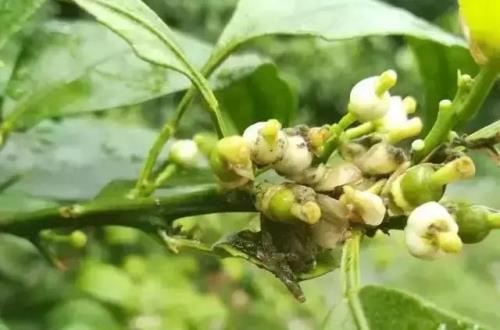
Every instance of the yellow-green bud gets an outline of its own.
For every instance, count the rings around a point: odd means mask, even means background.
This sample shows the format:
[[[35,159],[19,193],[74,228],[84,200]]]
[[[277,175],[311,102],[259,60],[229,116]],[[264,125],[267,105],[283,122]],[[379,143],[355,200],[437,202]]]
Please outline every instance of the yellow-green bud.
[[[87,235],[83,232],[79,230],[78,230],[71,232],[70,239],[71,245],[75,247],[76,248],[82,248],[86,245],[87,241]]]
[[[331,134],[330,128],[328,126],[325,126],[321,127],[314,127],[309,129],[308,134],[308,141],[310,146],[312,150],[316,155],[320,155],[322,151],[322,148],[328,139],[330,138]]]
[[[201,153],[207,156],[209,156],[216,145],[218,141],[217,137],[215,134],[207,132],[203,132],[205,133],[200,133],[196,134],[193,138],[193,140],[197,145]]]
[[[185,139],[187,140],[178,140],[174,142],[170,150],[169,158],[170,162],[178,165],[184,167],[193,167],[197,165],[202,158],[200,152],[196,143],[192,140]]]
[[[321,211],[316,199],[316,194],[311,188],[290,184],[273,185],[271,184],[261,184],[258,188],[256,199],[256,208],[271,220],[283,222],[294,222],[299,221],[311,224],[317,223],[321,216]]]
[[[463,242],[467,244],[471,244],[480,242],[486,238],[492,229],[492,225],[489,220],[490,211],[486,207],[477,205],[472,205],[465,203],[458,203],[451,206],[452,213],[459,227],[459,231],[458,233]]]
[[[230,189],[237,188],[245,185],[254,179],[253,165],[251,159],[251,152],[245,140],[240,136],[231,136],[219,140],[210,157],[210,165],[212,170],[218,178],[223,186]]]

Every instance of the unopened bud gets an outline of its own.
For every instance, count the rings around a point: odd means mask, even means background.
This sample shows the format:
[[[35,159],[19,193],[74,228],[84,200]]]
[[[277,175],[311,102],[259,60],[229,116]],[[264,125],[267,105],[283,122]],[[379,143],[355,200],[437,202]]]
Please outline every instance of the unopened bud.
[[[330,138],[331,134],[330,128],[326,126],[322,126],[324,127],[314,127],[309,129],[308,134],[308,141],[314,153],[318,155],[321,153],[321,149],[328,139]]]
[[[489,220],[490,212],[486,207],[477,205],[471,205],[467,203],[456,203],[449,206],[459,227],[459,231],[458,234],[464,243],[469,244],[477,243],[482,241],[488,236],[493,226]]]
[[[173,143],[170,151],[169,160],[173,163],[183,167],[192,167],[196,166],[199,162],[202,156],[200,152],[196,143],[192,140],[178,140]]]
[[[351,91],[348,109],[360,122],[366,122],[376,120],[382,118],[390,108],[390,95],[388,91],[396,84],[397,79],[397,75],[395,71],[390,70],[383,73],[379,76],[371,77],[363,80],[356,84]]]
[[[374,145],[365,153],[358,157],[354,158],[354,163],[365,173],[369,175],[385,175],[393,172],[402,164],[407,160],[407,158],[403,150],[393,146],[385,142],[381,142]]]
[[[287,137],[287,144],[284,152],[282,158],[273,164],[274,169],[280,174],[287,176],[294,176],[300,174],[304,171],[310,167],[313,159],[313,155],[309,149],[307,143],[304,138],[300,135],[292,135]]]
[[[209,156],[216,145],[218,141],[217,137],[215,134],[211,133],[196,133],[198,134],[194,135],[193,140],[199,148],[200,152],[206,156]]]
[[[283,222],[294,222],[299,221],[311,224],[317,223],[321,216],[321,210],[316,200],[316,193],[310,188],[293,184],[283,184],[279,185],[265,184],[261,184],[258,188],[256,199],[256,208],[271,220]]]
[[[441,205],[435,202],[428,202],[418,207],[412,212],[408,218],[405,230],[405,241],[410,253],[418,258],[427,259],[434,259],[448,253],[457,253],[461,251],[462,247],[462,242],[458,234],[458,225],[448,211]]]
[[[87,241],[87,235],[83,232],[79,230],[78,230],[71,233],[70,238],[71,245],[75,247],[76,248],[82,248],[86,245]]]
[[[287,136],[281,129],[281,124],[276,119],[272,119],[266,122],[258,122],[248,127],[244,132],[243,137],[247,142],[251,151],[252,159],[257,165],[265,166],[273,163],[282,157],[287,145]]]
[[[425,144],[424,140],[420,139],[419,139],[412,141],[411,147],[413,151],[420,151],[424,149],[425,148]]]
[[[212,170],[221,182],[222,185],[230,189],[243,186],[254,179],[253,165],[250,157],[250,150],[245,140],[239,136],[231,136],[219,140],[210,157],[210,165]]]

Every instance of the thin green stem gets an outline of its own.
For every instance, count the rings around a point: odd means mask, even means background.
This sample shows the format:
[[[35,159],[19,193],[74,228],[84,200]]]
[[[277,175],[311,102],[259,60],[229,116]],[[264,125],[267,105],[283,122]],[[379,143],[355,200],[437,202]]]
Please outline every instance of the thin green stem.
[[[316,163],[322,163],[327,162],[330,157],[337,147],[340,137],[345,130],[356,121],[356,118],[349,112],[342,117],[338,123],[332,125],[330,129],[330,138],[325,142],[321,156],[316,160]]]
[[[356,325],[359,330],[369,330],[369,325],[364,313],[362,305],[359,299],[358,293],[360,288],[359,259],[360,242],[362,235],[361,231],[354,230],[351,237],[347,241],[344,246],[341,264],[341,268],[343,287],[343,293],[348,302],[351,313]]]
[[[484,66],[474,80],[472,86],[466,86],[466,94],[460,87],[451,107],[447,107],[439,111],[436,121],[424,141],[424,148],[415,153],[413,161],[419,162],[432,152],[432,151],[447,139],[450,132],[453,128],[461,126],[477,114],[481,108],[486,98],[490,92],[498,75],[499,69],[495,67]]]
[[[164,146],[172,135],[175,133],[176,123],[175,119],[173,123],[169,122],[168,124],[163,127],[154,143],[149,151],[148,155],[145,161],[142,169],[140,173],[134,189],[130,193],[130,198],[135,198],[143,195],[143,194],[151,184],[152,178],[151,178],[155,165],[160,154]]]
[[[166,123],[161,130],[149,152],[144,164],[143,168],[139,176],[136,186],[129,196],[134,197],[141,196],[144,187],[150,186],[152,172],[160,154],[164,146],[168,141],[170,137],[174,135],[176,130],[187,110],[195,94],[196,89],[193,85],[184,95],[176,108],[176,112],[174,118]],[[209,59],[200,71],[202,76],[208,78],[215,70],[229,55],[238,45],[227,45],[225,53],[214,53]],[[211,111],[212,118],[215,123],[221,123],[216,126],[219,137],[225,136],[225,130],[219,109],[217,100],[210,90],[210,98],[215,105],[217,111]]]
[[[474,80],[474,84],[470,93],[463,103],[459,104],[456,110],[458,117],[457,127],[463,126],[466,122],[474,117],[480,110],[483,104],[493,87],[499,73],[499,69],[497,67],[489,66],[484,66]]]

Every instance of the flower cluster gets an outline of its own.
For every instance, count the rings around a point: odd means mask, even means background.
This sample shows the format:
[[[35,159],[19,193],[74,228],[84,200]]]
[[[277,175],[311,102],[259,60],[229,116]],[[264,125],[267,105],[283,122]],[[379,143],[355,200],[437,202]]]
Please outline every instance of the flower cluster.
[[[211,169],[225,189],[245,189],[254,193],[256,209],[269,220],[290,223],[304,223],[310,226],[313,238],[317,245],[329,249],[343,243],[353,227],[377,229],[396,216],[406,217],[405,240],[410,253],[419,258],[432,259],[447,253],[455,253],[461,250],[463,243],[475,242],[484,238],[491,229],[490,225],[478,225],[479,221],[463,220],[478,214],[467,209],[440,205],[447,184],[472,177],[476,170],[470,157],[460,154],[438,163],[411,163],[411,153],[423,147],[424,141],[418,140],[408,143],[407,139],[416,137],[422,131],[422,123],[419,117],[408,118],[417,110],[415,98],[391,95],[390,91],[397,81],[397,74],[391,69],[378,76],[367,78],[356,84],[351,91],[347,114],[338,124],[316,127],[298,126],[285,129],[276,118],[256,123],[248,127],[242,135],[229,136],[207,144],[204,138],[176,141],[171,150],[170,160],[185,167],[198,159],[201,149],[208,156]],[[277,175],[270,183],[260,178],[260,174],[272,169]]]

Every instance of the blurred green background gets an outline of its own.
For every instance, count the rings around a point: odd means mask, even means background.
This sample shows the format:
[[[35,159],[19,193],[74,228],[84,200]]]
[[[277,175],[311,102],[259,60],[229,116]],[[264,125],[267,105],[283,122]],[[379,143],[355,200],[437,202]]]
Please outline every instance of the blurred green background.
[[[243,261],[230,259],[222,260],[200,254],[173,255],[151,238],[132,229],[111,228],[87,229],[89,244],[81,250],[62,243],[53,247],[68,268],[67,272],[59,272],[48,266],[29,243],[13,237],[0,236],[0,318],[13,330],[101,330],[128,329],[132,330],[181,329],[317,329],[334,306],[339,302],[340,292],[339,276],[336,272],[302,284],[308,301],[300,305],[273,276]],[[404,38],[370,38],[332,43],[308,38],[272,37],[258,40],[242,50],[256,52],[273,59],[280,70],[280,74],[297,94],[299,107],[292,122],[318,124],[334,122],[343,113],[350,88],[360,79],[395,67],[401,76],[396,91],[402,95],[414,95],[421,101],[426,87],[422,81],[416,56]],[[362,283],[380,283],[416,293],[443,307],[480,321],[495,330],[500,321],[500,233],[494,233],[479,245],[466,247],[462,255],[434,262],[421,261],[408,256],[399,232],[365,241],[362,253]],[[77,144],[67,145],[74,131],[88,130],[88,139],[99,145],[102,133],[96,125],[83,126],[73,123],[70,132],[50,135],[50,150],[43,162],[56,162],[58,156],[79,165],[79,171],[48,173],[40,181],[40,173],[0,199],[1,209],[35,208],[51,203],[37,199],[27,200],[24,192],[53,191],[76,200],[83,194],[79,187],[64,184],[64,176],[82,176],[80,184],[99,186],[107,181],[106,173],[121,170],[126,174],[136,172],[140,162],[127,171],[94,155],[92,147]],[[213,44],[232,13],[237,0],[147,0],[148,4],[172,27]],[[122,131],[132,142],[124,149],[114,148],[114,131],[101,138],[110,144],[109,150],[132,158],[143,151],[138,140],[151,141],[155,131],[171,114],[182,94],[175,94],[135,106],[90,116],[118,123],[131,129]],[[500,170],[485,157],[478,153],[478,178],[472,181],[452,186],[449,195],[500,208],[499,192]],[[213,242],[255,220],[252,215],[235,215],[233,219],[213,215],[181,220],[183,230],[198,238]],[[419,0],[393,0],[388,2],[406,9],[451,31],[458,32],[455,1]],[[51,2],[33,19],[32,28],[53,16],[70,20],[87,17],[78,9],[67,2]],[[500,86],[496,86],[482,114],[467,126],[470,131],[500,118]],[[200,116],[201,109],[191,109],[181,128],[180,136],[186,136],[211,127],[207,116]],[[17,166],[34,161],[27,153]],[[14,147],[4,152],[18,155],[25,152]],[[470,71],[476,70],[468,58],[462,59]],[[44,123],[38,132],[51,124]],[[80,165],[84,157],[89,164]],[[22,190],[24,200],[18,202]],[[29,35],[29,29],[21,33]]]

